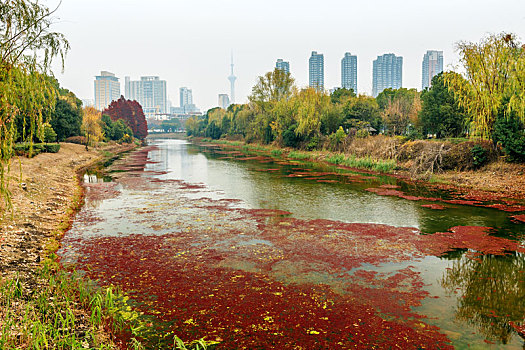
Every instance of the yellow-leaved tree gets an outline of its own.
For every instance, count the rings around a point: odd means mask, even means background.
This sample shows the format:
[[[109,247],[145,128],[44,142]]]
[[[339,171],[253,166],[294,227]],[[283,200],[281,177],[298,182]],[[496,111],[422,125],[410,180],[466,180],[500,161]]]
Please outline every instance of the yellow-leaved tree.
[[[521,120],[525,122],[525,46],[520,43],[514,34],[503,33],[488,35],[478,43],[466,42],[461,42],[457,45],[464,71],[463,75],[452,73],[444,73],[444,80],[453,93],[458,102],[472,117],[470,126],[471,136],[484,139],[491,139],[495,122],[500,108],[504,107],[506,114],[515,113]]]
[[[84,134],[86,138],[86,151],[89,145],[95,147],[98,142],[102,140],[104,136],[101,125],[101,112],[92,107],[85,107],[83,110],[83,120],[81,129]]]

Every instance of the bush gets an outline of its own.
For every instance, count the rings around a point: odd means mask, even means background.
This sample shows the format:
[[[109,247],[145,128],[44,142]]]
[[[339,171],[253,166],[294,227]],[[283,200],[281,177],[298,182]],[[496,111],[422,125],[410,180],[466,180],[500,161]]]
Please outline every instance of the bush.
[[[57,138],[57,134],[54,130],[50,124],[46,123],[44,125],[43,123],[44,131],[44,142],[49,143],[56,142]]]
[[[51,153],[57,153],[60,148],[60,144],[48,144],[36,143],[31,145],[30,143],[18,143],[20,144],[15,144],[14,149],[16,155],[21,156],[27,156],[29,159],[39,154],[44,152]]]
[[[58,153],[60,149],[60,144],[45,144],[45,152],[50,153]]]
[[[493,139],[495,143],[502,147],[507,157],[507,161],[514,162],[525,163],[525,130],[523,125],[516,116],[511,116],[507,117],[503,115],[499,115],[494,127]]]
[[[470,150],[471,155],[473,159],[473,169],[477,169],[481,167],[486,164],[488,160],[487,156],[487,152],[488,153],[486,149],[479,145],[474,145]]]
[[[65,142],[77,144],[84,145],[86,144],[86,138],[83,136],[71,136],[73,137],[68,137],[65,141]]]

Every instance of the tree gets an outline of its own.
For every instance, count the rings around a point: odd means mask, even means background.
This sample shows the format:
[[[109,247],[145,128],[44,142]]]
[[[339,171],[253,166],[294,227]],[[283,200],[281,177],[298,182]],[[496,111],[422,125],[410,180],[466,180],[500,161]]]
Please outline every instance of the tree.
[[[456,74],[445,74],[444,78],[449,88],[454,91],[454,95],[459,103],[472,117],[470,128],[471,136],[486,139],[491,139],[498,113],[504,100],[508,100],[505,113],[510,115],[513,111],[521,121],[525,121],[525,48],[516,38],[514,34],[501,33],[490,35],[482,39],[480,43],[460,42],[457,46],[462,64],[465,71],[464,78]]]
[[[408,89],[403,88],[399,89],[387,89],[378,95],[377,99],[379,106],[383,109],[381,113],[384,125],[388,133],[396,135],[402,135],[408,132],[408,127],[416,122],[418,113],[421,106],[419,99],[419,93],[414,89]]]
[[[10,168],[10,160],[13,155],[13,145],[18,134],[15,123],[22,117],[23,130],[22,136],[29,135],[32,142],[34,133],[43,136],[43,116],[49,106],[55,106],[49,101],[54,101],[55,93],[52,82],[47,78],[53,58],[60,55],[63,64],[64,57],[69,48],[69,43],[62,34],[51,31],[53,20],[52,16],[56,9],[52,11],[35,1],[27,0],[5,0],[0,3],[0,195],[4,200],[7,207],[11,207],[10,194],[5,181]]]
[[[58,141],[63,141],[68,137],[80,135],[82,122],[82,114],[81,101],[71,92],[72,96],[58,96],[56,102],[54,110],[50,119],[50,123],[57,134]]]
[[[295,89],[294,80],[289,73],[287,73],[279,69],[275,69],[274,71],[266,73],[265,75],[258,78],[258,83],[252,88],[252,93],[249,97],[250,102],[262,106],[269,103],[276,102],[283,99],[287,99],[291,97]]]
[[[321,120],[325,114],[329,111],[330,105],[330,97],[324,93],[312,88],[308,88],[300,91],[295,98],[298,107],[295,115],[295,119],[297,122],[296,134],[306,138],[312,137],[320,134]]]
[[[463,109],[458,104],[453,95],[453,91],[449,91],[445,84],[443,73],[440,73],[432,78],[431,86],[428,90],[424,90],[421,95],[422,104],[422,108],[419,114],[419,117],[424,135],[435,134],[437,138],[448,137],[458,137],[464,135],[465,125],[467,121],[467,116]]]
[[[139,139],[145,139],[148,133],[147,128],[147,122],[141,106],[137,101],[126,100],[122,95],[117,101],[112,101],[108,108],[102,113],[109,115],[112,121],[116,121],[122,119],[126,125],[130,127],[135,137]]]
[[[336,90],[332,92],[330,96],[331,98],[331,102],[334,104],[339,104],[344,103],[350,99],[356,97],[356,95],[353,89],[339,88],[336,89]]]
[[[93,107],[87,107],[83,109],[83,116],[82,131],[86,138],[86,150],[90,146],[94,146],[98,142],[103,139],[104,136],[102,131],[101,122],[101,113]]]
[[[358,98],[350,100],[343,106],[343,119],[342,124],[345,129],[355,128],[360,122],[367,122],[372,127],[378,131],[382,128],[382,121],[378,103],[375,98],[364,95],[360,95]]]
[[[175,118],[173,119],[162,121],[160,128],[166,132],[175,132],[182,128],[182,125],[179,119]]]

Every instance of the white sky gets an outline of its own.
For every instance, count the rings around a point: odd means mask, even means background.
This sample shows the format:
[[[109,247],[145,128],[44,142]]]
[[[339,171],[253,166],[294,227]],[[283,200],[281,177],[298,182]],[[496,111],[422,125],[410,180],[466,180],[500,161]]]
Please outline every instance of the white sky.
[[[230,51],[234,51],[236,81],[236,103],[245,103],[257,78],[273,68],[278,57],[290,62],[291,73],[300,87],[308,85],[308,60],[312,50],[324,54],[326,88],[340,86],[340,62],[346,51],[358,55],[358,89],[360,93],[372,94],[372,61],[379,55],[390,52],[403,57],[403,86],[409,88],[421,88],[421,64],[424,53],[432,49],[444,51],[445,68],[458,62],[454,44],[460,40],[479,41],[486,33],[512,32],[525,41],[525,0],[367,0],[88,0],[63,0],[54,29],[65,34],[70,42],[71,46],[63,75],[57,67],[55,73],[61,84],[84,99],[93,99],[93,79],[103,69],[114,73],[121,79],[121,92],[124,93],[124,76],[130,76],[132,80],[138,80],[140,76],[156,75],[167,82],[168,94],[173,106],[179,106],[179,87],[186,86],[193,90],[194,103],[203,110],[217,106],[219,93],[229,93]],[[58,0],[44,0],[49,7],[57,6]]]

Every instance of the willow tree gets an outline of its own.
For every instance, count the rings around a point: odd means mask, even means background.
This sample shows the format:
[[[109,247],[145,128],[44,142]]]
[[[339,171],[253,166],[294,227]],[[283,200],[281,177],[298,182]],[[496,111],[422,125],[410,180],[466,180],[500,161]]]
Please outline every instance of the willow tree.
[[[507,116],[514,112],[521,120],[525,122],[525,48],[513,34],[502,33],[488,36],[478,43],[466,42],[460,42],[457,47],[464,70],[464,76],[452,73],[448,73],[444,75],[445,82],[453,92],[460,106],[464,108],[472,117],[470,126],[471,136],[487,139],[491,139],[494,124],[501,106],[505,108]]]
[[[10,168],[10,160],[13,155],[13,148],[16,137],[32,141],[34,135],[43,133],[42,125],[46,109],[53,108],[56,94],[52,81],[48,77],[52,60],[56,57],[61,57],[63,66],[65,55],[69,48],[69,43],[62,34],[52,31],[53,17],[56,9],[52,10],[36,1],[30,0],[3,0],[0,4],[0,194],[7,207],[11,206],[9,190],[7,184],[7,178]],[[23,135],[17,135],[16,126],[17,119],[23,118]]]

